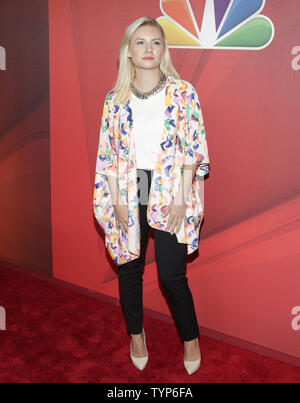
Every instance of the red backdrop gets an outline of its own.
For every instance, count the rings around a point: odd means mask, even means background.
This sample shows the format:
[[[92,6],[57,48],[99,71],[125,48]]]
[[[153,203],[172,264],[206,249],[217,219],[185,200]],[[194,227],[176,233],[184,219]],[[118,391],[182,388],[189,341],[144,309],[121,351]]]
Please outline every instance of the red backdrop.
[[[50,128],[49,105],[49,45],[48,0],[28,0],[24,1],[14,0],[0,0],[0,7],[0,260],[27,267],[51,276],[52,270],[50,175]]]
[[[238,49],[170,49],[173,61],[181,76],[194,85],[198,93],[203,112],[211,163],[211,172],[205,183],[205,218],[201,233],[199,250],[188,263],[188,278],[193,293],[200,326],[248,342],[300,358],[300,331],[296,325],[298,310],[293,308],[300,305],[299,237],[299,189],[298,185],[300,116],[299,112],[300,74],[296,48],[300,33],[300,3],[296,0],[290,0],[288,8],[284,1],[269,0],[261,12],[273,22],[275,34],[269,45],[260,50]],[[156,18],[162,15],[159,0],[141,1],[49,0],[50,42],[50,92],[52,241],[53,273],[55,277],[118,299],[117,267],[112,264],[104,245],[104,237],[93,216],[92,197],[101,113],[106,92],[112,88],[117,72],[117,52],[124,30],[131,21],[144,15]],[[144,307],[159,313],[171,315],[158,285],[152,238],[148,245],[144,285]],[[199,15],[204,1],[191,1],[195,16]]]

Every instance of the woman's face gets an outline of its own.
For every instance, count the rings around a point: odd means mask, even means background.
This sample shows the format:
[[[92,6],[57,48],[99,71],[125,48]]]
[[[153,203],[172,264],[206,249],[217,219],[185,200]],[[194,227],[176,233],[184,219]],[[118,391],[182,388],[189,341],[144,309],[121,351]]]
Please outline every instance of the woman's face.
[[[133,64],[136,68],[149,69],[155,69],[160,66],[160,62],[164,52],[164,43],[163,38],[160,31],[157,27],[145,25],[137,29],[132,38],[128,51],[128,55],[131,59]]]

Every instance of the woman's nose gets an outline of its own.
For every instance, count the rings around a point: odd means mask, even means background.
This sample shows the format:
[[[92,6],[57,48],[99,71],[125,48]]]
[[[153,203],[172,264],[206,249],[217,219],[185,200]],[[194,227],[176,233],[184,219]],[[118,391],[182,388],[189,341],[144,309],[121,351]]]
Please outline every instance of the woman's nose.
[[[148,51],[152,52],[152,44],[150,43],[146,43],[146,51]]]

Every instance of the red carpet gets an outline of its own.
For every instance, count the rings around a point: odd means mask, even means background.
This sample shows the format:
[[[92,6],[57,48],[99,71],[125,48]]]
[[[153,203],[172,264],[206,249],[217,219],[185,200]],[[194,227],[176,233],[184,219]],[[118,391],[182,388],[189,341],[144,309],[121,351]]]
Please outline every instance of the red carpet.
[[[124,319],[120,308],[100,300],[14,270],[0,268],[0,306],[5,307],[7,318],[5,331],[0,331],[0,382],[102,382],[126,382],[130,383],[141,382],[181,382],[207,382],[211,383],[220,382],[300,382],[300,368],[247,351],[202,335],[200,337],[200,346],[202,354],[202,365],[199,371],[191,376],[187,375],[183,366],[182,357],[183,348],[176,329],[172,324],[168,324],[145,316],[144,325],[146,331],[149,360],[147,367],[141,372],[132,366],[129,356],[129,337],[126,332]]]

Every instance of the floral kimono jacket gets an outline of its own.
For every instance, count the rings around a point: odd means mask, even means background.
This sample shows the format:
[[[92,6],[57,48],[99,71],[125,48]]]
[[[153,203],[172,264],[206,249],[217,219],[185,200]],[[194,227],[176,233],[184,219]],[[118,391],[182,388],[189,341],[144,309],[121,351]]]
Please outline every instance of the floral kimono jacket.
[[[200,197],[200,185],[199,178],[209,172],[209,159],[202,113],[196,91],[191,84],[181,79],[169,76],[166,83],[165,92],[165,117],[159,152],[156,157],[156,162],[148,200],[147,215],[148,224],[152,227],[166,232],[169,214],[162,218],[162,213],[176,195],[178,191],[186,155],[189,159],[188,165],[199,164],[186,202],[186,214],[188,225],[182,220],[181,228],[176,234],[178,242],[187,244],[187,254],[191,253],[197,249],[200,225],[203,217],[203,209]],[[134,122],[130,105],[131,100],[130,95],[124,104],[118,105],[114,103],[114,92],[110,91],[106,96],[101,124],[98,152],[97,155],[93,202],[94,215],[105,233],[105,245],[114,262],[119,265],[138,258],[140,253],[140,237],[138,188],[137,183],[137,173],[134,138],[133,134]],[[117,177],[122,200],[128,207],[128,233],[124,234],[117,225],[107,180],[108,174]]]

